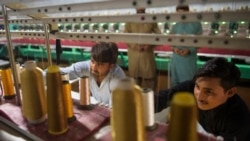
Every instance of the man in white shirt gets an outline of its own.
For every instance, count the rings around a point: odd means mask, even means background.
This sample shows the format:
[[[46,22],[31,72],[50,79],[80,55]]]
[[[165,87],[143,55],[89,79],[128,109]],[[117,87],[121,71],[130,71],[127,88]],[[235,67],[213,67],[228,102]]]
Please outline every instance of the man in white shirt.
[[[116,64],[118,53],[118,49],[116,44],[114,43],[109,43],[101,42],[94,45],[91,50],[91,60],[85,61],[77,62],[68,67],[62,68],[60,68],[60,71],[64,73],[68,73],[69,75],[70,80],[85,76],[89,77],[89,85],[90,91],[92,95],[98,102],[111,105],[111,93],[112,91],[116,86],[118,80],[125,77],[126,76],[124,72],[121,67]]]

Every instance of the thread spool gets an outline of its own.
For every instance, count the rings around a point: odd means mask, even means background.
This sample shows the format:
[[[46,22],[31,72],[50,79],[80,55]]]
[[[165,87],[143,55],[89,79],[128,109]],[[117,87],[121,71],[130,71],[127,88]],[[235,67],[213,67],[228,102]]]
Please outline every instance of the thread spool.
[[[80,97],[80,101],[78,107],[79,109],[84,110],[90,110],[94,108],[94,104],[93,106],[90,102],[90,97],[91,95],[89,85],[89,78],[86,76],[84,76],[80,78],[79,83]]]
[[[59,67],[55,65],[53,65],[48,67],[46,75],[47,93],[47,98],[48,118],[48,132],[51,134],[55,135],[59,135],[64,133],[68,130],[67,123],[67,118],[65,115],[65,109],[63,100],[62,83],[61,76],[59,71]]]
[[[6,100],[12,99],[16,96],[14,88],[14,87],[13,83],[14,84],[12,76],[12,73],[10,68],[10,64],[8,63],[0,67],[2,68],[1,72],[2,82],[3,89],[4,99],[8,99]]]
[[[146,130],[151,131],[157,128],[157,124],[155,123],[154,114],[154,91],[153,93],[152,89],[148,88],[143,88],[142,91],[143,103],[144,117],[144,121],[145,121],[144,125],[146,128]]]
[[[45,90],[43,77],[41,69],[37,67],[35,61],[26,61],[24,64],[24,68],[20,74],[21,87],[22,95],[22,107],[23,113],[29,123],[33,124],[37,124],[42,122],[45,121],[47,112],[46,105]]]
[[[112,107],[111,118],[112,140],[115,141],[144,141],[146,140],[144,124],[143,109],[142,96],[142,92],[139,86],[136,85],[134,80],[131,78],[122,78],[118,83],[117,87],[113,90],[112,95],[112,102],[113,106]]]
[[[170,112],[171,116],[169,124],[169,129],[167,133],[167,140],[170,141],[196,141],[198,140],[197,129],[196,131],[197,123],[197,112],[196,103],[194,98],[193,95],[187,92],[181,92],[175,94],[171,103],[171,107]]]
[[[62,75],[61,73],[62,82],[63,92],[63,96],[65,108],[65,112],[68,122],[72,122],[76,120],[76,117],[74,116],[73,109],[73,104],[71,94],[71,84],[69,82],[69,75],[65,73],[63,73]]]
[[[18,83],[20,86],[21,80],[20,75],[22,70],[20,65],[17,61],[16,66],[16,70]]]

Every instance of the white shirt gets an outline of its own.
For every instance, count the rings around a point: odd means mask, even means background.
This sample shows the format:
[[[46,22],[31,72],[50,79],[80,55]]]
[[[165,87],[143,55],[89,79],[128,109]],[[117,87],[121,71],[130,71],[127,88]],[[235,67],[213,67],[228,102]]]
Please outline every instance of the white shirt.
[[[89,82],[90,86],[89,87],[93,97],[99,102],[111,105],[111,96],[112,90],[116,87],[118,80],[125,77],[126,76],[124,72],[121,68],[120,66],[116,65],[111,69],[107,75],[102,81],[100,86],[98,86],[96,81],[94,77],[90,72],[90,61],[83,61],[72,64],[71,66],[63,68],[60,68],[60,72],[67,73],[69,74],[69,78],[70,80],[78,78],[84,76],[88,76],[89,78]]]

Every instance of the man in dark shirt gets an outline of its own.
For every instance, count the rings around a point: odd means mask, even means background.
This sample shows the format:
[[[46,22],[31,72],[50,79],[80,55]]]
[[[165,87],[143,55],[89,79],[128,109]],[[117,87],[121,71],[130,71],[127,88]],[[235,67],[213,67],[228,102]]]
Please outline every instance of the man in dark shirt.
[[[242,99],[236,94],[237,92],[236,84],[240,78],[240,71],[234,64],[227,62],[227,60],[223,58],[215,58],[210,60],[201,68],[197,72],[194,77],[193,81],[186,81],[176,86],[171,89],[165,90],[159,92],[159,96],[156,107],[159,108],[155,111],[160,111],[165,107],[169,106],[169,102],[172,98],[175,93],[182,91],[187,91],[193,93],[197,103],[198,111],[198,121],[202,127],[207,131],[205,132],[211,133],[216,136],[222,136],[224,139],[224,141],[250,141],[250,114],[248,109],[246,105]]]

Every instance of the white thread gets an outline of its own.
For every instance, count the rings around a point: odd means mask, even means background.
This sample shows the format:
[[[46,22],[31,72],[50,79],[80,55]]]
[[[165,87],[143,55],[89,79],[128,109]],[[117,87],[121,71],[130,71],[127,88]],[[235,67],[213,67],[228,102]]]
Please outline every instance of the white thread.
[[[143,89],[142,93],[143,97],[143,108],[144,112],[143,110],[144,114],[144,125],[147,126],[153,126],[155,124],[154,113],[154,94],[152,90],[150,89]]]

